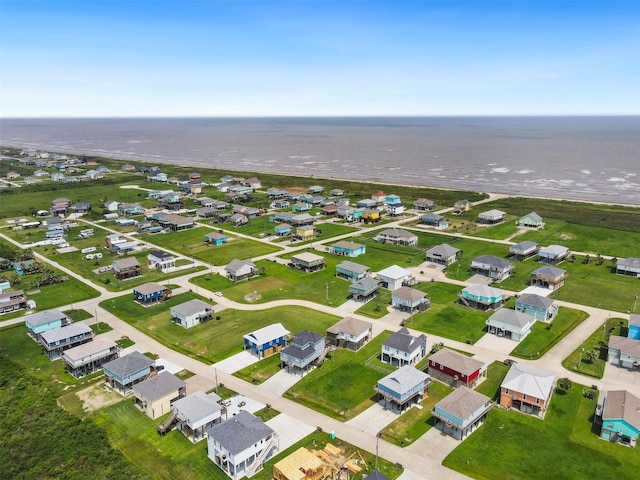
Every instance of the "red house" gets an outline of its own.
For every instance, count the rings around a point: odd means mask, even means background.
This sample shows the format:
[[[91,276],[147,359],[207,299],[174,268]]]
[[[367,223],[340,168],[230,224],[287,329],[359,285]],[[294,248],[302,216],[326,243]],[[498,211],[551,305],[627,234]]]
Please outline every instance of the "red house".
[[[463,385],[469,388],[474,388],[478,383],[486,378],[487,365],[484,363],[467,356],[445,348],[444,348],[431,355],[429,362],[428,372],[431,377],[449,385],[456,387]]]

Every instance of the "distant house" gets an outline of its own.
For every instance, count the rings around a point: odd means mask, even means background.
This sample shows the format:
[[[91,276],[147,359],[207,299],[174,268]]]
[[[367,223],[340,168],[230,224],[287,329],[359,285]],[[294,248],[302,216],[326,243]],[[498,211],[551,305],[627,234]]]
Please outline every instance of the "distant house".
[[[472,284],[462,290],[458,297],[461,304],[481,310],[496,309],[501,306],[504,300],[502,292],[498,289],[482,284]]]
[[[296,202],[296,203],[292,205],[292,211],[295,212],[299,213],[304,212],[311,210],[312,207],[310,203],[304,202]]]
[[[213,314],[213,308],[209,304],[197,299],[193,299],[170,308],[171,320],[175,323],[185,328],[190,328],[194,326],[205,322],[211,319]]]
[[[137,351],[131,353],[114,360],[103,365],[103,369],[107,384],[112,388],[122,394],[128,394],[134,385],[146,379],[154,369],[155,361],[149,358]]]
[[[196,392],[174,401],[171,406],[173,419],[176,419],[169,423],[176,423],[176,427],[186,438],[195,443],[206,438],[206,431],[215,425],[221,423],[222,419],[221,415],[222,411],[222,407],[219,403],[220,397],[214,392],[207,394],[201,391]],[[157,426],[159,433],[164,433],[167,428],[161,428],[166,422]]]
[[[28,300],[26,295],[24,294],[23,290],[4,290],[0,292],[0,314],[9,313],[18,310],[27,308],[27,304]]]
[[[406,327],[402,327],[399,331],[392,333],[388,339],[382,344],[381,361],[390,365],[400,367],[407,365],[415,366],[426,354],[427,337],[423,333],[418,337],[413,336]]]
[[[610,335],[608,346],[608,362],[612,364],[633,370],[640,368],[640,342],[636,339],[614,335]]]
[[[352,300],[360,302],[367,302],[375,297],[379,290],[380,286],[379,281],[369,277],[364,277],[352,283],[349,287],[349,293]]]
[[[445,217],[439,214],[435,213],[426,213],[428,214],[421,215],[419,220],[420,224],[434,227],[440,229],[444,229],[448,228],[449,224]]]
[[[250,477],[262,469],[263,464],[279,452],[279,438],[278,434],[257,417],[248,412],[243,410],[233,417],[226,421],[216,425],[207,430],[207,452],[209,459],[227,475],[234,480],[239,479],[245,476]]]
[[[15,272],[19,275],[25,275],[33,273],[39,271],[39,266],[35,260],[29,259],[30,260],[18,261],[13,262],[12,267]],[[63,231],[55,231],[52,230],[52,232],[56,232],[56,234],[52,236],[59,236],[59,232]]]
[[[286,223],[282,223],[275,226],[274,229],[275,234],[279,237],[283,237],[288,235],[290,234],[292,230],[292,226]]]
[[[428,310],[430,306],[430,301],[424,292],[407,286],[404,286],[392,291],[392,306],[399,310],[411,313],[418,311],[422,312]]]
[[[555,387],[555,374],[517,363],[513,363],[501,384],[500,393],[500,405],[507,408],[516,408],[522,412],[543,418],[548,408],[552,393]]]
[[[169,271],[170,269],[175,267],[176,259],[174,255],[164,251],[160,250],[152,250],[147,256],[147,264],[148,268],[152,269],[156,269],[161,271],[165,273]]]
[[[208,207],[202,207],[198,209],[196,209],[196,216],[199,218],[210,218],[215,217],[219,210],[215,208],[210,206],[206,206]]]
[[[452,212],[455,215],[460,215],[465,213],[471,211],[473,207],[472,203],[465,199],[466,200],[460,200],[455,202]]]
[[[356,351],[372,338],[372,323],[364,321],[351,317],[345,317],[327,330],[327,336],[328,344],[337,347],[345,348]]]
[[[509,249],[510,258],[515,259],[513,260],[523,261],[536,255],[540,247],[536,242],[528,241],[524,241],[510,246]]]
[[[338,255],[342,255],[350,257],[356,257],[362,254],[366,254],[366,246],[362,244],[357,243],[348,241],[339,241],[331,246],[331,253]]]
[[[388,214],[393,217],[402,215],[406,209],[405,205],[402,203],[399,196],[391,194],[385,197],[385,203]]]
[[[354,218],[356,218],[362,223],[369,224],[378,223],[381,219],[381,212],[376,208],[365,208],[360,211],[359,218],[358,215],[358,211],[354,212]]]
[[[141,215],[144,211],[142,207],[138,204],[124,203],[120,203],[117,208],[120,215],[128,216]]]
[[[296,227],[295,238],[301,241],[308,241],[313,239],[317,236],[318,232],[314,225],[304,225]]]
[[[541,247],[538,251],[538,260],[543,263],[550,265],[556,265],[560,263],[566,259],[570,255],[571,251],[566,247],[559,245],[550,245],[546,247]]]
[[[434,378],[455,388],[462,386],[473,388],[481,381],[485,379],[487,374],[487,365],[480,361],[446,348],[442,348],[429,357],[428,373]]]
[[[324,191],[324,187],[317,185],[313,185],[315,186],[310,186],[307,191],[308,194],[315,195],[321,195]]]
[[[621,275],[631,276],[635,277],[640,278],[640,258],[634,257],[625,258],[619,259],[617,261],[615,273]]]
[[[106,210],[110,212],[114,212],[118,211],[118,208],[120,204],[120,202],[113,200],[106,200],[103,205],[105,209]]]
[[[261,359],[272,355],[281,351],[286,346],[286,339],[290,332],[280,323],[274,323],[243,336],[244,349]]]
[[[204,239],[205,243],[216,246],[224,245],[223,244],[228,242],[228,236],[223,233],[214,232],[210,232],[204,235]]]
[[[192,217],[187,217],[175,214],[169,214],[165,215],[158,219],[158,222],[162,227],[170,229],[172,231],[181,231],[189,229],[195,227],[195,219]]]
[[[151,282],[133,288],[134,300],[144,306],[146,306],[165,301],[171,297],[172,291],[168,288],[155,282]]]
[[[71,205],[71,201],[67,198],[61,197],[62,198],[57,198],[51,201],[51,205],[50,210],[51,215],[54,216],[66,215]]]
[[[134,404],[144,413],[152,419],[155,419],[171,411],[171,407],[172,403],[186,395],[186,383],[174,375],[167,371],[163,371],[137,384],[132,387],[134,399]]]
[[[640,399],[626,390],[612,390],[605,393],[602,402],[602,419],[601,438],[633,447],[635,447],[640,433]]]
[[[462,251],[448,244],[441,244],[431,248],[426,251],[426,260],[430,262],[445,266],[446,267],[459,260],[462,255]]]
[[[266,190],[267,195],[270,200],[279,200],[284,199],[288,197],[288,191],[282,189],[271,187]]]
[[[544,228],[545,224],[541,216],[534,212],[532,212],[520,218],[516,221],[516,225],[523,228],[540,229]]]
[[[422,198],[418,198],[420,199],[416,199],[413,203],[413,207],[415,210],[422,211],[427,211],[432,210],[436,207],[436,203],[433,201],[428,199]]]
[[[393,265],[378,272],[377,271],[376,278],[381,285],[381,287],[393,291],[403,286],[407,286],[415,284],[417,282],[410,271],[397,265]]]
[[[344,190],[340,189],[332,189],[331,191],[330,189],[329,195],[333,197],[342,196],[344,195]]]
[[[385,200],[386,195],[383,191],[379,190],[378,190],[371,195],[371,200],[372,200],[378,204],[382,204]]]
[[[356,263],[349,261],[344,261],[336,266],[336,276],[343,279],[347,280],[353,283],[371,275],[371,271],[369,267]]]
[[[552,290],[556,290],[564,285],[567,274],[566,270],[551,266],[545,266],[534,270],[531,274],[531,285]]]
[[[101,337],[94,338],[93,341],[76,346],[63,351],[62,356],[62,361],[65,366],[66,372],[72,375],[76,378],[81,378],[101,369],[104,364],[118,358],[120,349],[114,341]]]
[[[516,298],[515,310],[531,316],[536,320],[546,322],[551,321],[557,313],[558,309],[553,300],[543,296],[535,294],[523,294]]]
[[[235,259],[224,268],[228,278],[233,281],[240,281],[244,280],[249,279],[257,275],[257,267],[252,261],[248,260],[243,260]]]
[[[135,166],[134,166],[130,164],[126,164],[121,167],[121,169],[124,171],[128,172],[135,171]]]
[[[25,325],[27,329],[27,333],[38,342],[41,334],[51,330],[58,329],[71,323],[71,320],[63,313],[57,310],[53,309],[32,314],[25,317]]]
[[[524,339],[530,333],[532,328],[536,321],[535,318],[519,311],[506,308],[498,308],[486,321],[487,329],[488,333],[494,334],[500,337],[504,337],[518,342]]]
[[[474,272],[487,277],[497,282],[500,282],[509,277],[515,268],[515,266],[507,260],[493,255],[483,255],[472,260],[471,267]]]
[[[87,202],[77,202],[73,204],[72,204],[70,208],[71,212],[74,213],[79,214],[83,214],[88,212],[91,211],[92,207],[91,203]]]
[[[405,230],[392,228],[384,230],[375,236],[374,239],[380,243],[385,244],[408,246],[415,246],[418,242],[418,236]]]
[[[506,217],[506,212],[495,209],[484,212],[480,213],[478,216],[478,223],[482,225],[495,225],[504,222]]]
[[[321,270],[325,269],[325,258],[319,255],[308,252],[304,252],[299,254],[294,255],[290,258],[294,268],[301,270],[307,273],[312,273]]]
[[[304,375],[315,364],[321,363],[327,352],[325,337],[319,334],[306,330],[302,330],[296,334],[286,347],[280,351],[280,362],[284,364],[287,371],[291,373]]]
[[[88,342],[91,342],[95,335],[91,328],[84,322],[80,321],[58,328],[45,331],[40,334],[40,341],[45,353],[51,361],[60,358],[64,350],[81,345]]]
[[[238,213],[231,215],[228,220],[230,224],[234,227],[239,227],[248,224],[248,219],[245,215]]]
[[[136,257],[128,257],[117,259],[112,262],[112,268],[117,279],[122,280],[139,276],[141,275],[141,267]]]
[[[457,389],[435,405],[432,411],[432,415],[436,422],[435,427],[458,440],[463,440],[480,426],[486,420],[489,410],[493,407],[493,403],[489,397],[463,386]]]
[[[382,396],[385,408],[389,408],[394,411],[401,413],[414,404],[421,404],[422,400],[428,396],[428,388],[432,382],[430,376],[411,365],[405,365],[384,377],[378,381],[374,388],[375,391]]]

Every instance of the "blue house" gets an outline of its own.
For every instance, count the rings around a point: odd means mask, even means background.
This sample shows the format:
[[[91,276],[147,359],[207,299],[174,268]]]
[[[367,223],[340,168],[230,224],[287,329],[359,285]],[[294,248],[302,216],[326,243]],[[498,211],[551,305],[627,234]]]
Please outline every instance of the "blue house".
[[[52,310],[48,310],[29,315],[25,317],[25,324],[29,334],[33,339],[38,339],[40,334],[47,331],[63,327],[71,323],[70,319],[60,311],[54,309]]]
[[[631,314],[630,316],[628,330],[628,337],[633,339],[640,340],[640,314]]]
[[[624,444],[630,446],[635,447],[640,433],[640,399],[627,391],[622,390],[606,392],[601,404],[599,406],[602,412],[602,419],[601,438],[607,440]]]
[[[33,269],[37,267],[35,260],[27,260],[23,261],[19,261],[12,263],[12,267],[18,275],[22,275],[30,273]]]
[[[553,300],[536,294],[524,294],[519,297],[516,300],[515,310],[531,316],[538,321],[549,321],[553,319],[557,313],[558,307],[555,305]]]
[[[286,236],[290,234],[292,230],[292,226],[286,223],[282,223],[275,226],[274,230],[277,236]]]
[[[348,241],[340,241],[330,247],[332,252],[337,255],[342,255],[350,257],[356,257],[362,254],[366,254],[366,246],[362,244],[357,243]]]
[[[482,284],[473,284],[464,288],[459,295],[460,304],[481,310],[496,309],[502,306],[503,300],[504,300],[502,292],[498,289]]]
[[[154,282],[150,282],[133,288],[134,300],[143,305],[147,305],[158,302],[164,301],[171,297],[171,290],[164,286]]]
[[[369,267],[354,262],[348,261],[344,261],[336,266],[336,276],[347,280],[353,283],[358,281],[366,277],[371,275],[371,271]]]
[[[313,367],[314,364],[320,364],[324,358],[327,352],[325,337],[319,334],[306,330],[296,333],[293,339],[280,353],[280,361],[286,365],[286,369],[291,373],[297,374],[299,371],[302,376]]]
[[[155,361],[149,358],[137,351],[133,352],[103,365],[103,368],[106,379],[106,383],[119,392],[123,394],[129,393],[134,385],[146,379],[154,368]]]
[[[428,396],[428,388],[432,381],[429,375],[411,365],[405,365],[381,379],[380,379],[373,389],[383,397],[385,408],[390,408],[399,412],[402,412],[413,404],[420,404],[423,399]]]
[[[462,440],[482,424],[486,418],[490,409],[494,406],[490,398],[465,386],[460,386],[450,394],[435,405],[431,413],[436,421],[436,427],[444,433],[452,436],[458,440]]]
[[[227,235],[221,233],[215,232],[211,232],[204,235],[204,241],[215,246],[219,246],[227,243],[228,239]]]
[[[287,336],[291,333],[280,323],[275,323],[252,332],[243,336],[244,342],[244,348],[252,353],[262,359],[279,352],[285,347]]]

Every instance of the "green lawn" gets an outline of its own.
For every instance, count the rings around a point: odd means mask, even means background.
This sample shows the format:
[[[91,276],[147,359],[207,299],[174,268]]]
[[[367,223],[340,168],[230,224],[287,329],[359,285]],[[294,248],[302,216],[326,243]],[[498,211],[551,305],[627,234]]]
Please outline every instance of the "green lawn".
[[[249,311],[242,311],[227,309],[214,313],[214,320],[186,329],[171,322],[170,317],[170,307],[198,297],[193,291],[173,296],[168,302],[147,308],[140,306],[128,295],[102,302],[101,306],[146,334],[170,348],[209,364],[219,361],[242,351],[243,347],[242,335],[276,322],[280,322],[293,333],[306,329],[323,332],[337,321],[338,317],[305,308],[290,306],[265,310]]]
[[[73,310],[65,310],[62,312],[74,322],[86,320],[93,318],[93,315],[83,309],[77,309]]]
[[[575,371],[579,373],[597,378],[602,378],[604,374],[605,366],[607,362],[607,347],[610,335],[627,336],[627,330],[628,320],[617,318],[610,318],[603,324],[603,328],[599,328],[566,358],[562,363],[563,367],[571,371]],[[589,359],[588,352],[592,352],[595,356]]]
[[[523,340],[518,345],[510,354],[520,358],[532,359],[536,359],[540,358],[568,334],[585,320],[589,316],[586,312],[565,307],[559,307],[558,314],[551,323],[539,322],[535,323],[530,334]]]
[[[384,289],[380,289],[376,297],[363,305],[363,306],[356,310],[356,313],[367,316],[371,318],[377,319],[381,318],[389,313],[388,308],[391,304],[392,299],[392,295],[391,291]]]
[[[233,375],[246,381],[257,385],[262,383],[270,378],[281,370],[280,354],[275,354],[263,359],[256,363],[233,373]]]
[[[381,430],[385,440],[393,444],[404,447],[410,445],[430,429],[434,424],[431,411],[436,404],[454,390],[453,389],[435,380],[429,388],[429,396],[422,401],[422,408],[420,409],[414,407],[409,409]]]
[[[386,375],[377,369],[366,367],[365,363],[370,357],[378,355],[381,350],[382,343],[388,338],[391,332],[386,331],[373,339],[357,352],[339,348],[334,351],[331,359],[327,359],[320,367],[312,371],[292,387],[284,393],[284,397],[291,399],[331,417],[344,421],[353,418],[375,403],[376,394],[373,389],[378,380]]]
[[[517,231],[517,227],[514,222],[520,217],[508,214],[506,217],[505,222],[497,225],[486,227],[480,227],[471,235],[478,237],[487,238],[497,240],[504,240],[514,235]]]
[[[485,424],[465,440],[443,461],[444,465],[470,477],[480,480],[558,479],[573,480],[614,478],[621,480],[636,480],[640,469],[640,453],[635,449],[631,449],[602,440],[592,430],[591,421],[596,401],[583,398],[581,385],[575,385],[565,396],[555,393],[544,421],[515,411],[508,412],[497,408],[492,409]]]
[[[500,392],[500,386],[510,367],[502,362],[496,361],[488,365],[487,374],[487,378],[475,388],[476,391],[485,395],[494,400],[499,400]]]

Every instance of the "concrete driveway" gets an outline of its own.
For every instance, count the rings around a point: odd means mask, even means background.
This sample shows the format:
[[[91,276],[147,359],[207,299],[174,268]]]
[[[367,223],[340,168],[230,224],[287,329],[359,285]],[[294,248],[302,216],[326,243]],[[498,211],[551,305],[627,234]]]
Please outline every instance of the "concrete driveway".
[[[505,356],[505,357],[509,355],[511,351],[517,347],[518,343],[512,340],[493,334],[488,333],[475,343],[475,346],[488,350],[495,354],[500,354]],[[495,357],[495,355],[489,358],[481,358],[481,355],[478,355],[478,358],[486,362],[491,363]]]
[[[231,374],[235,372],[253,364],[259,361],[258,358],[247,351],[243,351],[226,359],[212,365],[212,369],[213,368],[217,369],[223,372]]]
[[[283,369],[257,387],[258,389],[273,393],[280,396],[287,390],[297,383],[302,378],[301,376],[292,374]]]
[[[384,402],[380,400],[380,402],[372,406],[354,418],[346,422],[346,424],[357,428],[364,432],[374,436],[387,425],[398,418],[398,414],[391,410],[384,408]]]
[[[280,451],[283,451],[313,432],[316,428],[315,426],[311,426],[300,422],[295,418],[282,413],[265,423],[280,435],[279,443]]]

